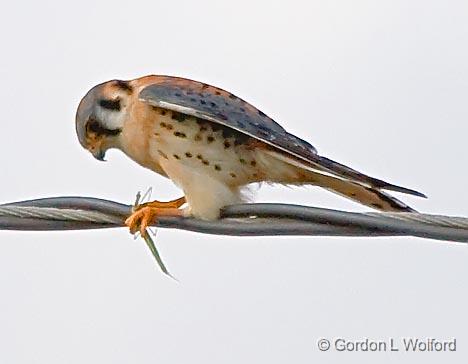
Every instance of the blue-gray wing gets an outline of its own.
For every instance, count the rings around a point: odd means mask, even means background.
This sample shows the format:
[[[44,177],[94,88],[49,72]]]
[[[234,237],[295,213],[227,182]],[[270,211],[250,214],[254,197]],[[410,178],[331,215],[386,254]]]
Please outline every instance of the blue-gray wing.
[[[230,93],[218,88],[194,81],[178,78],[168,78],[163,81],[150,85],[143,89],[139,95],[140,100],[144,101],[154,106],[164,108],[211,121],[233,129],[295,156],[299,158],[308,160],[317,153],[315,148],[307,142],[289,133],[271,118],[250,104]]]
[[[284,154],[318,170],[327,172],[344,179],[347,179],[373,187],[387,189],[420,196],[425,196],[416,191],[391,184],[381,180],[370,177],[344,165],[322,156],[318,155],[316,149],[309,143],[289,133],[272,119],[249,103],[222,89],[199,82],[182,78],[165,76],[158,76],[158,81],[144,88],[139,95],[139,99],[153,106],[163,108],[210,121],[235,130],[265,143],[273,147]]]

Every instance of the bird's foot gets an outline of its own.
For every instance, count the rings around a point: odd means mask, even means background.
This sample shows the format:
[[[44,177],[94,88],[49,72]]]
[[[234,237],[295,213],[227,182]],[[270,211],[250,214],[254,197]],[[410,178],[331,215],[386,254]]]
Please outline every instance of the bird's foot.
[[[154,201],[134,206],[133,213],[126,219],[125,223],[129,228],[131,233],[133,234],[139,231],[143,237],[147,234],[146,229],[155,222],[156,222],[159,216],[183,216],[183,211],[179,208],[186,202],[185,197],[181,197],[181,198],[171,201],[166,202]]]

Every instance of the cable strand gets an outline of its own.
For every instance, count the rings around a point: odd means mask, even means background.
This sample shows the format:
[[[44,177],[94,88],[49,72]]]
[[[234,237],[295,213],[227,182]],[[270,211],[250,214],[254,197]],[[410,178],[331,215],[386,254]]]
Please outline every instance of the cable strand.
[[[226,207],[222,213],[222,219],[215,221],[204,221],[191,218],[169,217],[160,217],[156,227],[181,229],[211,234],[243,236],[301,235],[306,236],[412,236],[449,241],[468,242],[468,218],[416,213],[358,213],[311,207],[283,204],[244,204]],[[125,218],[131,214],[131,206],[111,201],[94,198],[80,197],[57,197],[24,201],[0,205],[0,229],[11,230],[70,230],[123,227]]]

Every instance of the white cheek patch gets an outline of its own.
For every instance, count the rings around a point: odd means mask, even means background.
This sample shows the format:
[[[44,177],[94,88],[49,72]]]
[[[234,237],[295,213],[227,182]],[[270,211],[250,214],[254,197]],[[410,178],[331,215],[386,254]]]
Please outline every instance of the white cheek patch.
[[[99,120],[104,128],[111,130],[121,129],[123,126],[125,117],[125,113],[124,109],[112,111],[100,107],[96,112],[98,120]]]

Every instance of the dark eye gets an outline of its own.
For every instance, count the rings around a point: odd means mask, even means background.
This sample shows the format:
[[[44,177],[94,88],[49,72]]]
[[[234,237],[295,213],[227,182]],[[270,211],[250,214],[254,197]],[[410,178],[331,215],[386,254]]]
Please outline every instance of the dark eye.
[[[86,128],[87,132],[91,132],[96,134],[99,135],[115,136],[121,133],[122,129],[121,128],[113,129],[108,129],[103,127],[98,121],[94,119],[90,119],[86,124]]]
[[[100,122],[94,121],[89,121],[86,126],[88,130],[95,133],[99,133],[100,132],[102,128],[99,123]]]
[[[102,99],[100,100],[99,101],[99,105],[104,108],[109,110],[113,110],[118,111],[121,109],[120,100],[118,99],[114,100]]]

